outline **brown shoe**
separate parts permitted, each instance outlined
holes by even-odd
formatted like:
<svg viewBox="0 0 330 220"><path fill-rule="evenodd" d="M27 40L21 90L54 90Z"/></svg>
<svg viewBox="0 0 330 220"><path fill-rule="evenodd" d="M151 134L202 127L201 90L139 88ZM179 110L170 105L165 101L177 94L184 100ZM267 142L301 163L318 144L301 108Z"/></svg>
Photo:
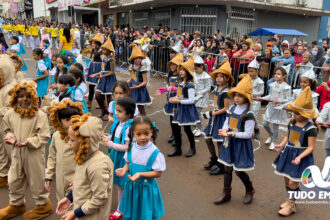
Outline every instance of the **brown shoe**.
<svg viewBox="0 0 330 220"><path fill-rule="evenodd" d="M284 202L280 205L280 209L282 209L286 206L288 205L290 199L288 197L285 202Z"/></svg>
<svg viewBox="0 0 330 220"><path fill-rule="evenodd" d="M233 188L229 187L224 187L223 192L223 193L218 199L214 200L214 204L218 205L230 201L231 197L231 189Z"/></svg>
<svg viewBox="0 0 330 220"><path fill-rule="evenodd" d="M90 111L92 108L92 101L87 101L87 107Z"/></svg>
<svg viewBox="0 0 330 220"><path fill-rule="evenodd" d="M7 187L8 186L8 182L7 177L0 177L0 188L5 187Z"/></svg>
<svg viewBox="0 0 330 220"><path fill-rule="evenodd" d="M48 216L52 213L53 209L53 206L50 200L48 199L47 203L43 205L37 205L34 209L30 210L25 213L24 214L24 219L27 220L39 220L44 218Z"/></svg>
<svg viewBox="0 0 330 220"><path fill-rule="evenodd" d="M278 213L280 216L285 217L289 216L295 213L296 212L296 208L295 201L293 200L288 200L288 201L287 205L282 208Z"/></svg>
<svg viewBox="0 0 330 220"><path fill-rule="evenodd" d="M26 206L25 204L18 206L14 206L10 204L7 207L0 210L0 219L2 220L6 220L17 216L23 214L26 210Z"/></svg>
<svg viewBox="0 0 330 220"><path fill-rule="evenodd" d="M249 204L251 203L253 199L253 195L255 192L253 187L252 184L246 189L246 193L244 197L243 202L245 204Z"/></svg>

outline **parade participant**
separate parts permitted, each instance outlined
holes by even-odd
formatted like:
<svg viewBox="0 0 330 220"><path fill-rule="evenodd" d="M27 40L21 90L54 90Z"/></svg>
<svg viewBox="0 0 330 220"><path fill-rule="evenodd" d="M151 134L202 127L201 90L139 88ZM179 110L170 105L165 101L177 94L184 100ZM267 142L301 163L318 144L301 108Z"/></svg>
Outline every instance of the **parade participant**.
<svg viewBox="0 0 330 220"><path fill-rule="evenodd" d="M32 50L36 49L34 48L37 47L38 43L39 31L39 25L38 27L35 21L31 27L30 26L31 37L32 35L31 42L31 46Z"/></svg>
<svg viewBox="0 0 330 220"><path fill-rule="evenodd" d="M311 88L312 92L312 96L313 100L314 108L317 109L318 103L318 96L320 95L315 92L317 85L316 77L314 72L312 68L302 74L300 78L300 89L293 89L292 97L292 101L294 101L301 93L305 88L309 86Z"/></svg>
<svg viewBox="0 0 330 220"><path fill-rule="evenodd" d="M88 72L87 76L86 81L89 85L89 90L88 101L87 103L88 109L92 109L92 103L94 96L95 90L95 86L96 86L98 82L98 78L94 77L95 78L90 77L90 75L100 72L102 68L102 64L101 66L102 61L101 54L102 56L101 44L102 46L101 39L102 34L98 32L98 34L88 41L92 44L92 61L89 66L88 68Z"/></svg>
<svg viewBox="0 0 330 220"><path fill-rule="evenodd" d="M52 55L51 66L51 67L49 71L50 78L49 79L49 86L47 87L52 88L52 86L55 82L55 77L57 70L57 58L60 56L57 54L53 56Z"/></svg>
<svg viewBox="0 0 330 220"><path fill-rule="evenodd" d="M15 75L14 77L17 83L22 83L24 80L24 76L22 72L20 71L23 65L23 61L22 60L17 54L14 53L9 55L14 65L15 69Z"/></svg>
<svg viewBox="0 0 330 220"><path fill-rule="evenodd" d="M178 87L179 74L180 70L179 66L183 63L184 58L182 54L183 53L177 53L175 57L170 60L167 64L169 68L167 90L167 101L165 105L164 106L164 110L163 110L165 114L170 116L170 122L172 133L171 137L169 138L168 143L172 143L172 145L175 145L174 129L173 124L174 109L176 105L169 102L169 99L176 96L176 91L171 87Z"/></svg>
<svg viewBox="0 0 330 220"><path fill-rule="evenodd" d="M75 60L77 59L80 54L80 49L78 47L77 41L73 41L72 44L72 48L70 52L70 57L71 57Z"/></svg>
<svg viewBox="0 0 330 220"><path fill-rule="evenodd" d="M294 117L290 122L288 126L288 131L287 135L280 144L275 146L275 149L279 154L273 163L275 169L275 173L284 177L285 186L287 191L299 191L299 184L301 181L303 171L308 167L314 164L313 152L315 148L317 134L318 134L316 126L309 119L315 119L318 115L317 111L313 106L312 96L310 87L306 87L301 93L295 101L287 106L288 110L294 112ZM280 206L279 215L286 217L296 212L295 199L294 197L290 197Z"/></svg>
<svg viewBox="0 0 330 220"><path fill-rule="evenodd" d="M160 191L156 179L160 177L166 168L165 159L163 155L155 145L155 141L157 136L157 129L154 123L152 123L150 119L146 117L138 117L133 121L132 128L133 136L135 140L127 152L125 152L124 158L127 163L124 167L116 170L116 175L123 177L128 173L128 180L125 186L124 192L119 210L123 213L123 218L126 219L132 220L159 219L165 215L165 211Z"/></svg>
<svg viewBox="0 0 330 220"><path fill-rule="evenodd" d="M205 128L203 132L204 133L205 141L208 147L209 152L211 155L210 160L204 167L205 169L210 170L210 175L219 175L224 173L224 165L218 162L218 157L220 154L224 139L224 138L218 135L218 130L222 128L227 116L227 111L230 106L230 99L228 95L229 88L233 84L235 80L231 74L231 69L230 64L227 60L220 68L212 72L211 78L217 85L214 96L214 100L213 111L207 112L203 114L204 118L209 119L208 125ZM215 141L218 149L218 153L217 155L214 143Z"/></svg>
<svg viewBox="0 0 330 220"><path fill-rule="evenodd" d="M68 73L69 67L69 61L67 57L62 55L59 55L57 59L57 68L56 73L54 79L55 82L54 83L51 88L56 90L59 79L60 76Z"/></svg>
<svg viewBox="0 0 330 220"><path fill-rule="evenodd" d="M255 101L260 101L264 100L269 102L266 108L266 111L263 117L263 125L269 136L269 138L265 142L265 144L270 144L269 150L273 150L276 143L278 136L279 124L286 125L289 121L286 111L282 108L291 100L291 88L286 82L287 77L287 73L285 69L281 67L277 67L274 71L275 75L274 74L275 81L269 85L270 89L269 95L261 98L259 97L255 97ZM269 127L271 122L273 125L273 130Z"/></svg>
<svg viewBox="0 0 330 220"><path fill-rule="evenodd" d="M101 115L98 116L104 121L103 117L107 114L108 114L107 107L109 104L111 100L111 96L114 84L118 81L115 74L116 70L115 61L113 54L115 50L109 37L108 39L101 47L103 52L102 67L101 72L90 75L90 77L98 77L99 81L96 90L95 97L102 111Z"/></svg>
<svg viewBox="0 0 330 220"><path fill-rule="evenodd" d="M108 219L111 208L112 198L113 172L113 164L108 156L104 155L99 149L99 142L101 141L102 129L102 121L95 117L89 116L89 113L82 116L76 115L71 118L72 126L68 129L69 143L70 146L74 152L74 159L76 163L75 173L73 179L73 189L66 197L59 202L56 211L58 215L63 215L72 202L74 211L68 213L61 218L66 219L84 218L91 220L103 220Z"/></svg>
<svg viewBox="0 0 330 220"><path fill-rule="evenodd" d="M253 103L253 84L250 76L246 75L237 85L237 86L229 90L228 94L234 101L234 105L229 108L228 115L223 125L222 129L219 130L219 135L226 138L224 145L221 149L219 160L221 163L225 165L224 182L223 194L213 202L217 205L230 201L231 196L232 173L234 169L236 174L244 184L246 191L243 201L244 204L248 204L252 202L255 191L248 175L245 171L249 171L254 169L254 157L252 139L255 123L254 113L249 110L250 105Z"/></svg>
<svg viewBox="0 0 330 220"><path fill-rule="evenodd" d="M81 103L74 103L70 100L64 100L61 102L56 103L54 107L50 107L49 111L50 115L50 123L57 131L53 134L50 146L49 147L49 151L47 163L47 170L45 176L45 187L49 192L52 187L52 183L54 179L54 176L56 176L56 198L58 202L67 194L72 183L73 178L75 169L74 159L74 153L70 147L68 143L69 139L68 134L68 128L72 125L70 121L73 115L83 115L82 107Z"/></svg>
<svg viewBox="0 0 330 220"><path fill-rule="evenodd" d="M210 86L211 77L209 75L205 70L205 65L203 59L199 56L195 56L194 59L194 68L195 70L194 75L195 95L195 105L197 109L199 115L201 115L202 110L208 106L209 97L208 93L211 87ZM196 128L193 132L194 136L197 137L201 136L203 131L201 122L200 122L196 124Z"/></svg>
<svg viewBox="0 0 330 220"><path fill-rule="evenodd" d="M143 59L141 63L145 68L147 71L147 82L148 80L147 86L151 85L150 84L151 64L152 64L150 59L149 57L150 53L149 48L149 44L144 44L141 48L143 55L144 53L145 59Z"/></svg>
<svg viewBox="0 0 330 220"><path fill-rule="evenodd" d="M83 50L81 55L82 60L77 62L80 62L83 66L83 71L85 77L88 72L89 65L91 61L92 50L87 48Z"/></svg>
<svg viewBox="0 0 330 220"><path fill-rule="evenodd" d="M8 186L8 182L7 178L10 165L11 151L11 146L6 144L3 139L5 135L4 130L3 117L7 110L9 106L10 98L9 91L13 88L16 83L15 77L15 69L10 58L6 55L1 55L0 58L0 188L3 187Z"/></svg>
<svg viewBox="0 0 330 220"><path fill-rule="evenodd" d="M21 71L26 71L27 69L27 67L25 63L24 59L22 59L20 48L19 40L18 37L14 36L12 38L11 36L10 45L9 52L11 53L15 53L19 56L20 56L23 62L23 67L22 65Z"/></svg>
<svg viewBox="0 0 330 220"><path fill-rule="evenodd" d="M72 43L75 39L74 38L71 34L70 29L69 27L65 27L63 32L63 36L60 37L60 41L59 50L61 55L69 56L70 55L70 51L72 48Z"/></svg>
<svg viewBox="0 0 330 220"><path fill-rule="evenodd" d="M136 105L133 99L129 97L125 97L117 100L115 105L116 115L117 120L113 124L114 129L109 131L111 136L103 137L103 142L108 148L109 155L114 164L114 170L124 167L126 163L124 157L125 152L129 149L130 137L130 129L133 119L135 113ZM113 184L117 186L118 198L118 206L115 212L110 214L110 220L114 220L121 219L122 214L119 210L119 208L123 194L125 185L128 179L127 174L122 177L117 176L114 172L113 180Z"/></svg>
<svg viewBox="0 0 330 220"><path fill-rule="evenodd" d="M115 107L116 101L124 97L129 97L130 95L130 91L128 83L125 81L117 81L113 88L112 94L115 101L111 101L108 107L109 117L108 115L108 120L111 125L110 131L111 129L112 131L115 127L117 123L116 122L117 120ZM139 113L137 106L135 110L134 117L135 117L140 114Z"/></svg>
<svg viewBox="0 0 330 220"><path fill-rule="evenodd" d="M31 47L31 42L30 37L31 39L30 25L28 24L26 24L24 32L23 40L23 44L27 46L28 48Z"/></svg>
<svg viewBox="0 0 330 220"><path fill-rule="evenodd" d="M49 81L49 74L47 68L43 59L43 53L41 49L39 48L37 48L32 51L33 59L38 62L36 63L37 71L36 78L32 79L36 82L37 86L37 92L39 99L39 104L41 104L41 98L42 98L47 94Z"/></svg>
<svg viewBox="0 0 330 220"><path fill-rule="evenodd" d="M255 58L248 66L248 73L253 83L253 97L261 97L264 93L264 82L258 75L260 66L256 60ZM258 116L258 114L261 108L261 102L255 100L251 106L250 105L250 109L254 114L256 119Z"/></svg>
<svg viewBox="0 0 330 220"><path fill-rule="evenodd" d="M75 80L72 75L66 74L59 76L59 81L57 85L57 93L54 101L56 102L60 102L63 100L72 98L72 92L73 94L75 84Z"/></svg>
<svg viewBox="0 0 330 220"><path fill-rule="evenodd" d="M189 140L190 146L189 150L185 156L187 157L191 157L196 154L196 152L194 136L191 130L191 125L196 125L200 120L198 112L196 107L194 103L195 92L194 85L194 59L192 55L189 55L190 59L180 65L180 83L178 87L176 97L171 97L169 100L170 103L177 104L176 108L174 110L174 114L172 123L174 124L174 133L176 145L175 146L175 150L171 153L168 154L169 157L181 155L182 154L181 145L182 147L181 126L185 127L184 130Z"/></svg>
<svg viewBox="0 0 330 220"><path fill-rule="evenodd" d="M51 40L52 44L54 44L56 49L58 49L59 45L58 44L58 38L57 40L58 34L58 29L55 24L53 24L50 29L51 35Z"/></svg>
<svg viewBox="0 0 330 220"><path fill-rule="evenodd" d="M322 110L319 115L319 116L316 120L316 124L319 125L320 125L327 129L325 134L324 136L323 147L325 150L325 156L328 157L330 156L330 102L329 102L325 104Z"/></svg>
<svg viewBox="0 0 330 220"><path fill-rule="evenodd" d="M87 86L86 86L84 78L83 73L79 68L74 67L69 70L69 74L75 79L75 85L73 89L72 88L72 93L71 100L74 102L81 102L83 105L83 109L84 113L88 113L88 110L86 102L84 99L84 95L86 94L87 90Z"/></svg>
<svg viewBox="0 0 330 220"><path fill-rule="evenodd" d="M26 51L23 44L23 37L22 32L18 31L17 34L17 36L19 40L20 54L26 54Z"/></svg>
<svg viewBox="0 0 330 220"><path fill-rule="evenodd" d="M49 71L51 67L51 62L52 62L51 60L52 56L50 47L48 46L50 46L50 42L46 39L45 38L42 42L43 47L41 47L43 52L43 58L46 66Z"/></svg>
<svg viewBox="0 0 330 220"><path fill-rule="evenodd" d="M0 219L9 219L24 213L24 219L42 219L50 215L53 211L53 207L49 199L49 193L44 187L44 181L45 163L44 156L45 146L50 138L50 134L47 115L38 109L39 103L37 92L35 88L37 86L35 82L25 82L22 84L17 84L11 91L10 110L7 111L3 119L4 124L5 142L12 146L11 163L8 175L9 195L9 206L0 210ZM35 208L26 212L26 206L24 197L28 185L32 193L32 197L35 201Z"/></svg>
<svg viewBox="0 0 330 220"><path fill-rule="evenodd" d="M51 41L50 37L46 28L43 28L40 35L40 43L39 47L42 48L43 48L44 44L43 46L44 42L42 41L47 40L48 40L49 48L51 48L50 41L51 43Z"/></svg>
<svg viewBox="0 0 330 220"><path fill-rule="evenodd" d="M146 88L147 82L147 71L143 65L141 63L144 58L145 60L145 57L142 52L140 48L135 44L131 44L132 50L131 57L130 55L129 61L132 62L128 69L130 73L130 79L127 81L129 84L131 92L131 96L135 101L138 107L141 116L145 116L146 114L145 109L145 105L148 105L152 103L147 87Z"/></svg>

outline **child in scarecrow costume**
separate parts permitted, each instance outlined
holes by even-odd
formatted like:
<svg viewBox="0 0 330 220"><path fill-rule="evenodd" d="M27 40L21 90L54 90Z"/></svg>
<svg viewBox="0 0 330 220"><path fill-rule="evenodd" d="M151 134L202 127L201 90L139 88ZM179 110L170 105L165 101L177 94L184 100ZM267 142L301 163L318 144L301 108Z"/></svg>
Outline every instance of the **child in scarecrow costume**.
<svg viewBox="0 0 330 220"><path fill-rule="evenodd" d="M4 132L3 117L9 108L10 96L8 93L14 86L16 84L16 80L14 79L15 73L15 69L8 55L1 55L0 58L0 187L4 187L8 185L7 178L10 165L11 146L7 145L4 141Z"/></svg>
<svg viewBox="0 0 330 220"><path fill-rule="evenodd" d="M56 177L56 197L59 202L68 192L73 179L75 167L74 159L74 153L70 147L68 143L69 138L68 135L68 130L71 125L70 120L72 115L83 115L82 103L78 102L73 102L70 100L64 100L61 102L56 103L54 107L50 107L49 111L50 113L50 123L57 131L53 134L51 142L49 148L49 153L47 163L47 171L45 177L45 185L46 189L50 190L52 181L54 178L54 174Z"/></svg>
<svg viewBox="0 0 330 220"><path fill-rule="evenodd" d="M21 71L20 71L23 65L23 61L22 61L21 57L14 53L9 55L11 56L10 57L13 63L16 70L15 73L16 73L14 78L15 78L17 83L22 83L24 80L24 76Z"/></svg>
<svg viewBox="0 0 330 220"><path fill-rule="evenodd" d="M275 149L279 154L273 163L275 169L275 173L284 177L285 186L287 191L299 191L299 183L301 182L303 173L306 168L314 164L313 150L315 149L317 133L318 135L317 129L313 122L310 122L310 119L314 119L318 117L318 111L314 108L312 94L310 87L306 87L301 93L295 101L287 106L287 110L294 112L294 118L290 122L288 126L288 133L287 135L280 144L275 146ZM294 197L289 197L285 202L280 205L279 215L284 216L288 216L296 212L295 199Z"/></svg>
<svg viewBox="0 0 330 220"><path fill-rule="evenodd" d="M63 199L58 203L57 214L62 215L73 201L74 211L68 213L61 218L67 219L82 218L90 220L103 220L108 219L111 208L113 179L113 164L108 156L99 151L99 143L101 142L102 130L102 123L101 119L86 114L82 116L76 115L71 117L72 126L68 129L69 143L74 152L74 158L76 165L73 181L73 190Z"/></svg>
<svg viewBox="0 0 330 220"><path fill-rule="evenodd" d="M229 90L228 95L233 99L235 104L229 108L228 115L222 127L219 131L220 136L227 137L220 153L219 162L225 165L224 182L223 194L213 202L218 205L222 204L231 200L231 191L232 175L233 169L245 186L246 192L243 201L244 204L248 204L252 202L253 198L254 190L248 174L244 171L249 171L254 169L254 157L252 141L253 131L254 133L255 120L253 112L248 109L253 102L253 85L250 76L246 75L237 85L237 86Z"/></svg>
<svg viewBox="0 0 330 220"><path fill-rule="evenodd" d="M8 175L9 195L9 206L0 210L0 219L6 219L15 217L24 213L24 219L42 219L48 216L52 213L53 207L49 199L49 193L44 186L44 171L45 165L44 156L45 146L49 140L50 136L47 114L38 109L39 101L36 89L36 82L25 82L22 84L18 84L10 91L11 95L10 105L11 109L7 111L3 119L5 138L6 143L11 145L12 149L12 160ZM35 208L26 212L26 206L24 197L27 186L29 186L36 204Z"/></svg>

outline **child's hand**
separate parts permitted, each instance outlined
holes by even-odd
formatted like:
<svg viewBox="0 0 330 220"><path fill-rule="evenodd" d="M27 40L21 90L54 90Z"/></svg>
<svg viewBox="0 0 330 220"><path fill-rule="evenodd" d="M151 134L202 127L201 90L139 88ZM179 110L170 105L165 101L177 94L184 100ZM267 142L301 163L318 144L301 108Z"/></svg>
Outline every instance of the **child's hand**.
<svg viewBox="0 0 330 220"><path fill-rule="evenodd" d="M15 146L19 147L23 147L27 146L29 142L28 141L28 140L23 141L25 142L20 143L16 143Z"/></svg>
<svg viewBox="0 0 330 220"><path fill-rule="evenodd" d="M4 141L8 144L14 145L16 141L15 138L7 137L3 139L5 140Z"/></svg>
<svg viewBox="0 0 330 220"><path fill-rule="evenodd" d="M257 101L261 101L263 99L260 97L254 97L253 100Z"/></svg>
<svg viewBox="0 0 330 220"><path fill-rule="evenodd" d="M134 182L138 180L140 177L140 173L136 173L131 177L129 174L128 177L130 180L130 181Z"/></svg>
<svg viewBox="0 0 330 220"><path fill-rule="evenodd" d="M174 97L170 98L169 101L170 103L179 104L180 102L180 100L178 98Z"/></svg>
<svg viewBox="0 0 330 220"><path fill-rule="evenodd" d="M111 125L115 120L109 113L108 118L108 120Z"/></svg>
<svg viewBox="0 0 330 220"><path fill-rule="evenodd" d="M225 136L226 132L227 134L227 129L219 129L218 134L218 135L223 136Z"/></svg>
<svg viewBox="0 0 330 220"><path fill-rule="evenodd" d="M33 81L36 82L39 80L36 78L34 78Z"/></svg>
<svg viewBox="0 0 330 220"><path fill-rule="evenodd" d="M49 191L50 191L52 187L51 186L52 181L45 181L45 188Z"/></svg>
<svg viewBox="0 0 330 220"><path fill-rule="evenodd" d="M71 220L75 219L75 215L73 211L69 213L63 216L62 216L61 220Z"/></svg>
<svg viewBox="0 0 330 220"><path fill-rule="evenodd" d="M115 172L117 176L122 177L126 174L126 170L125 172L124 168L119 168L118 170L117 168Z"/></svg>
<svg viewBox="0 0 330 220"><path fill-rule="evenodd" d="M134 84L130 87L130 91L131 90L135 89L136 85Z"/></svg>
<svg viewBox="0 0 330 220"><path fill-rule="evenodd" d="M97 75L95 74L91 74L90 77L93 78Z"/></svg>
<svg viewBox="0 0 330 220"><path fill-rule="evenodd" d="M64 198L59 202L58 202L56 210L56 214L59 215L63 215L70 205L71 203L71 201L67 198L66 197Z"/></svg>
<svg viewBox="0 0 330 220"><path fill-rule="evenodd" d="M102 143L107 146L108 144L108 139L109 141L108 137L104 136L102 136L101 139L102 139Z"/></svg>
<svg viewBox="0 0 330 220"><path fill-rule="evenodd" d="M296 165L300 164L301 160L301 158L300 157L296 157L295 160L292 160L291 163Z"/></svg>
<svg viewBox="0 0 330 220"><path fill-rule="evenodd" d="M275 144L274 149L276 152L280 152L281 151L283 147L280 145L276 145Z"/></svg>

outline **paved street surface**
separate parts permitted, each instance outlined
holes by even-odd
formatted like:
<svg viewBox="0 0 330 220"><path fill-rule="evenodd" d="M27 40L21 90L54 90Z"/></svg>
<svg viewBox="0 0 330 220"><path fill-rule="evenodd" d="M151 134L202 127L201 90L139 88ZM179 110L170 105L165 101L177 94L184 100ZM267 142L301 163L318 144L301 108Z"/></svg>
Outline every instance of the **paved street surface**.
<svg viewBox="0 0 330 220"><path fill-rule="evenodd" d="M211 176L203 168L204 164L208 161L209 155L206 145L203 138L200 137L196 139L197 154L193 157L188 159L183 156L171 158L166 157L167 169L158 181L165 205L166 214L163 219L192 220L198 220L205 219L209 220L222 219L281 219L277 214L279 206L285 199L284 186L283 178L274 174L274 170L271 165L276 156L276 152L269 151L267 147L262 144L260 149L255 152L255 170L249 173L255 189L255 198L252 204L248 205L244 205L242 201L245 191L244 186L235 174L233 174L232 194L232 198L230 202L220 206L213 205L213 201L221 194L223 186L223 176ZM156 89L162 86L166 82L162 79L156 77L151 79L151 85L148 90L153 98L153 104L146 108L147 114L151 114L151 119L155 121L160 130L156 144L161 150L165 154L173 150L172 146L166 143L170 133L169 118L162 113L157 111L162 110L165 100L165 95L155 96ZM329 205L324 205L317 204L313 205L297 205L297 213L290 217L290 219L329 219ZM24 57L29 69L26 74L26 78L30 78L34 77L36 71L35 66L35 61L32 60L31 49L27 49L27 53ZM321 169L323 168L324 154L322 146L322 142L318 141L314 154L315 162ZM8 189L3 187L0 191L0 208L5 207L8 203ZM27 208L31 209L34 205L30 192L26 192ZM187 138L182 128L183 138L183 153L185 154L189 147ZM117 206L117 194L114 189L112 210L115 210ZM55 185L51 192L51 199L55 207L57 202L55 196ZM265 130L261 127L261 143L263 143L267 137ZM118 73L118 79L127 79L128 75L124 73ZM54 213L49 217L45 219L51 220L61 218ZM317 139L323 140L324 134L323 130ZM100 110L92 110L93 115L98 115ZM285 131L280 130L280 138L283 138ZM260 113L258 122L262 122L261 118ZM105 148L101 147L102 152L106 152ZM14 219L24 219L20 216ZM94 102L93 107L97 104Z"/></svg>

